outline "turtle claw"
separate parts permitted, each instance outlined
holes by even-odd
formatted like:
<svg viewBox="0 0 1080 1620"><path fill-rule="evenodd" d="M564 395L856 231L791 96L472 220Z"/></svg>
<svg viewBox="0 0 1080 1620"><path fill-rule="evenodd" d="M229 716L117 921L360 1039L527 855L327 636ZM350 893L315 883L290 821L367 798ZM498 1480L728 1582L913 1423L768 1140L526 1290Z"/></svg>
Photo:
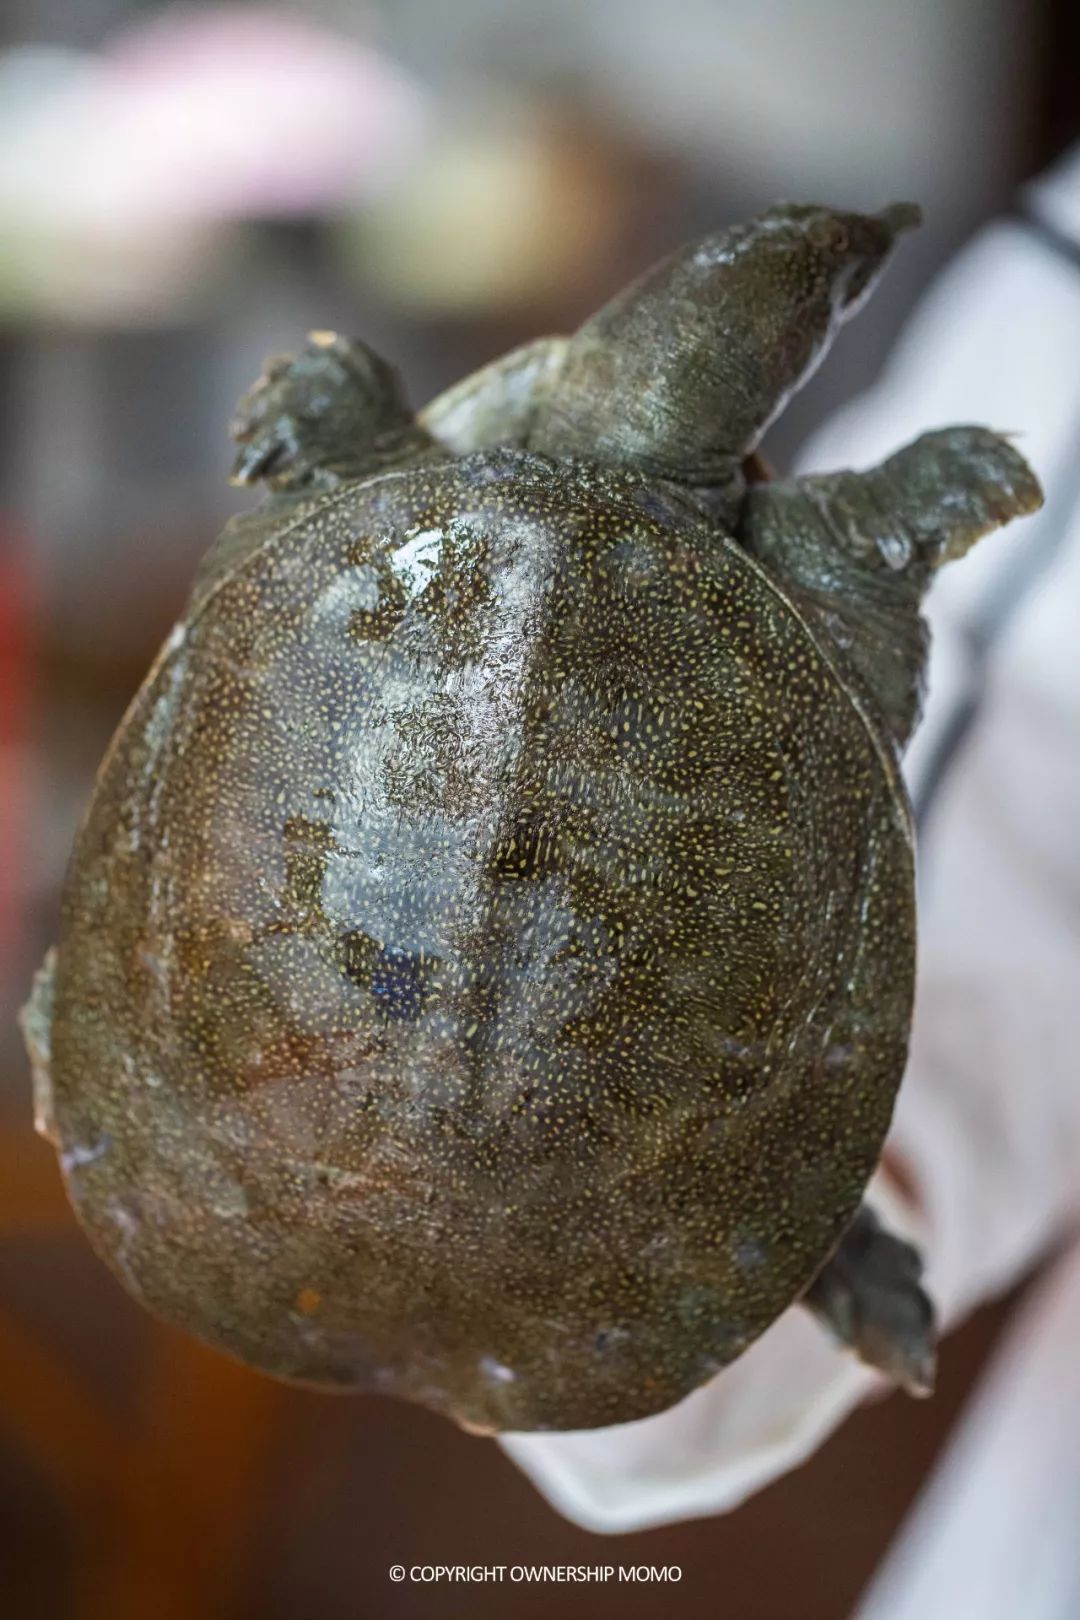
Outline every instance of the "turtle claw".
<svg viewBox="0 0 1080 1620"><path fill-rule="evenodd" d="M933 1394L936 1366L934 1306L921 1284L922 1262L916 1248L884 1229L876 1215L864 1204L841 1241L840 1246L804 1296L804 1302L841 1343L916 1398Z"/></svg>
<svg viewBox="0 0 1080 1620"><path fill-rule="evenodd" d="M229 483L236 487L246 487L271 476L275 465L285 456L285 446L273 440L259 439L251 443L243 444L235 457L229 476Z"/></svg>
<svg viewBox="0 0 1080 1620"><path fill-rule="evenodd" d="M308 484L325 487L381 470L387 464L430 449L431 439L417 424L405 400L397 372L363 342L326 331L310 332L306 348L294 355L279 355L268 361L260 378L242 397L230 424L230 435L238 447L229 482L240 487L264 480L277 490Z"/></svg>

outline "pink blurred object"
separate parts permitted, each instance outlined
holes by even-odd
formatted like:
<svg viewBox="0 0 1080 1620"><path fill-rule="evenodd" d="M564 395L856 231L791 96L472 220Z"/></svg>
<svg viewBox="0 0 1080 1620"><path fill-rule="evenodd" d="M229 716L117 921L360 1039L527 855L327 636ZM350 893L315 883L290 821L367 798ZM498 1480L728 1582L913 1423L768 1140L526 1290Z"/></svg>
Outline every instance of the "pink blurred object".
<svg viewBox="0 0 1080 1620"><path fill-rule="evenodd" d="M34 204L70 224L123 231L258 215L282 216L319 212L380 187L412 148L423 128L424 98L417 84L378 50L287 13L259 7L170 10L120 36L103 56L85 59L52 93L41 97L22 123L18 169Z"/></svg>

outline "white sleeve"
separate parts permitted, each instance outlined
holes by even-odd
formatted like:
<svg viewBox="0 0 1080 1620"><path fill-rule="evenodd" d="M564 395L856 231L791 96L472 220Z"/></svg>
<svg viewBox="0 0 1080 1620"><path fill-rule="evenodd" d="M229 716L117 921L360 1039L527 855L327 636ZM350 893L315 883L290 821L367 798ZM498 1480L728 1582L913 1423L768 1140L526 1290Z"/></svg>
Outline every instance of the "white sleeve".
<svg viewBox="0 0 1080 1620"><path fill-rule="evenodd" d="M1080 1152L1080 996L1080 749L1080 514L1067 487L1080 458L1080 272L1018 223L987 229L948 269L922 304L879 387L835 418L805 458L816 467L869 464L928 428L969 420L1022 433L1019 443L1048 488L1044 512L987 541L936 586L930 611L935 640L927 721L910 763L916 793L971 678L970 631L995 595L1008 603L1020 548L1038 548L1048 567L1004 630L983 691L978 718L933 807L923 846L918 998L911 1056L891 1141L920 1197L916 1212L880 1174L871 1195L890 1223L913 1236L928 1258L928 1281L946 1326L1015 1279L1077 1212ZM810 1454L879 1380L833 1346L807 1312L791 1309L733 1365L677 1407L647 1420L593 1432L503 1436L502 1446L560 1511L593 1530L621 1531L729 1509Z"/></svg>
<svg viewBox="0 0 1080 1620"><path fill-rule="evenodd" d="M1080 1611L1080 1356L1080 1244L1075 1244L1025 1302L934 1475L858 1611L858 1620L1075 1620Z"/></svg>

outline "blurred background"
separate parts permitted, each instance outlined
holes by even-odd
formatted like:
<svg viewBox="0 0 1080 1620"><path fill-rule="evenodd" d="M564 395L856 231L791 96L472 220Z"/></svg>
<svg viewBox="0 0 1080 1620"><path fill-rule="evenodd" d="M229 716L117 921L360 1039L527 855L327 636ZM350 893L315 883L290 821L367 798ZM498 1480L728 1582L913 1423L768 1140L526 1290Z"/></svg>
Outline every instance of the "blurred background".
<svg viewBox="0 0 1080 1620"><path fill-rule="evenodd" d="M303 5L176 6L113 0L8 0L0 28L0 1614L19 1620L355 1620L363 1615L728 1614L746 1620L835 1620L848 1614L913 1497L1012 1303L982 1313L950 1343L937 1400L919 1407L893 1399L863 1411L809 1464L733 1516L606 1542L560 1520L498 1450L425 1413L374 1398L338 1402L274 1386L152 1323L131 1304L74 1230L49 1150L31 1132L28 1068L13 1018L53 931L63 864L98 761L125 705L181 605L197 559L243 497L228 488L228 415L265 355L296 344L310 327L355 330L400 365L416 404L496 353L541 332L565 330L669 246L786 196L873 207L900 196L919 199L928 221L821 375L769 438L768 455L782 466L817 422L874 378L907 312L939 264L1075 136L1079 21L1069 0L452 0L305 0ZM612 1562L681 1564L679 1590L389 1586L388 1563Z"/></svg>

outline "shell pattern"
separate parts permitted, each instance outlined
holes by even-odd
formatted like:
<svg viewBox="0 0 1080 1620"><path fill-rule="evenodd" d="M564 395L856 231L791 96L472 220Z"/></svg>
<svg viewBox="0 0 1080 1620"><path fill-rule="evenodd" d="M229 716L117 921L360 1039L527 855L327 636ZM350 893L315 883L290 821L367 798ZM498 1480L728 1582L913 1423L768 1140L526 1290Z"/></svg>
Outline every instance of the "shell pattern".
<svg viewBox="0 0 1080 1620"><path fill-rule="evenodd" d="M912 872L906 809L889 755L820 643L768 575L678 498L634 477L496 451L391 473L310 501L214 586L167 647L108 759L73 865L55 992L51 1104L75 1202L98 1248L153 1308L272 1372L328 1384L393 1389L486 1428L578 1427L633 1418L669 1405L738 1353L807 1283L851 1217L883 1137L902 1070L912 991Z"/></svg>

